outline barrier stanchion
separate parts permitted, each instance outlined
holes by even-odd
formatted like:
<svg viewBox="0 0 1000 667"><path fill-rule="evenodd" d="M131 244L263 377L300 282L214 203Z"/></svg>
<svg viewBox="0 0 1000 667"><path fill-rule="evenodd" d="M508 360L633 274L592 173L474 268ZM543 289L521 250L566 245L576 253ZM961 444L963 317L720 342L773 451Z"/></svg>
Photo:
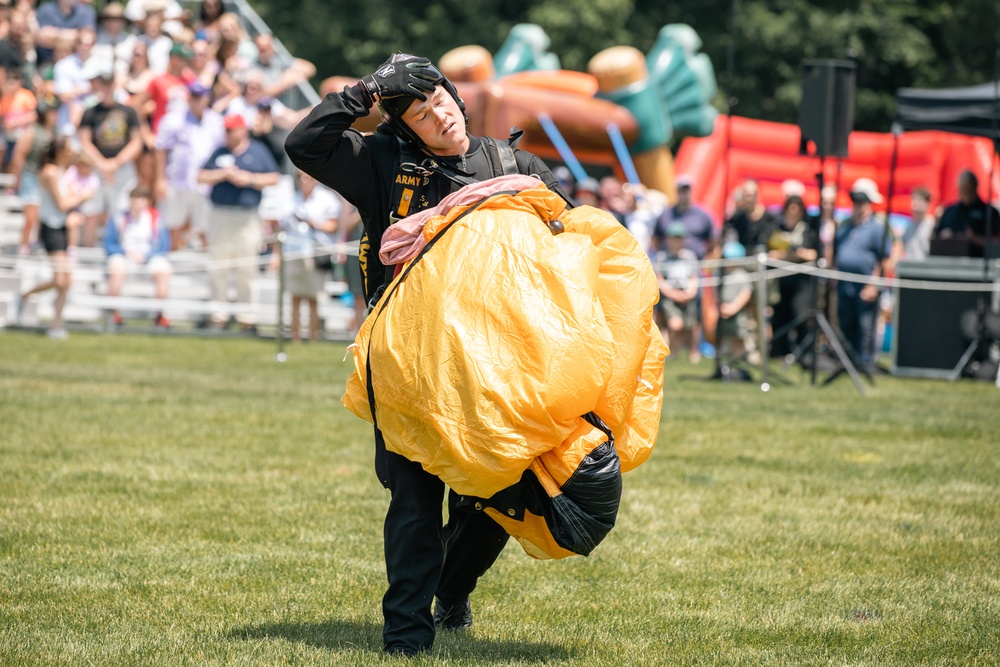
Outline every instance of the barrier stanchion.
<svg viewBox="0 0 1000 667"><path fill-rule="evenodd" d="M769 351L766 338L766 320L765 305L767 290L767 255L759 252L756 256L757 262L757 296L758 348L761 359L761 390L765 392L769 391L770 385L768 378L768 363Z"/></svg>
<svg viewBox="0 0 1000 667"><path fill-rule="evenodd" d="M276 355L276 361L280 363L285 362L287 358L284 349L284 310L285 276L286 267L283 251L283 244L285 237L284 231L279 231L276 236L275 241L275 245L279 260L278 284L277 305L277 331L276 335L278 351Z"/></svg>

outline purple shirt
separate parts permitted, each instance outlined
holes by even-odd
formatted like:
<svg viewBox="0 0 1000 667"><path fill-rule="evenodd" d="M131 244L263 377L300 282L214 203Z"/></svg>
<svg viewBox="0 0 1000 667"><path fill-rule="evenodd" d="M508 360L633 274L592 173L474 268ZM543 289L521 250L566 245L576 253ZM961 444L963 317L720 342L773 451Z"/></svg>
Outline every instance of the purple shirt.
<svg viewBox="0 0 1000 667"><path fill-rule="evenodd" d="M56 0L52 0L41 5L36 11L36 20L40 28L52 26L61 29L80 29L89 28L96 31L97 27L96 10L90 5L78 1L74 3L66 15L62 12Z"/></svg>
<svg viewBox="0 0 1000 667"><path fill-rule="evenodd" d="M215 151L225 143L225 132L222 116L211 109L204 111L201 121L185 106L164 116L157 129L156 146L158 150L169 151L166 163L166 178L169 186L178 190L195 191L208 196L211 189L208 185L197 183L197 174Z"/></svg>
<svg viewBox="0 0 1000 667"><path fill-rule="evenodd" d="M56 0L52 0L43 4L37 8L35 18L39 28L52 27L60 29L71 29L78 30L88 28L97 31L97 22L96 11L91 5L78 1L74 3L68 14L63 14ZM38 46L36 48L39 63L50 62L52 58L53 50Z"/></svg>
<svg viewBox="0 0 1000 667"><path fill-rule="evenodd" d="M658 221L656 232L658 236L665 236L667 227L672 222L681 222L688 231L685 241L685 247L693 251L698 259L703 259L715 237L715 227L713 219L707 211L696 204L692 204L686 210L681 211L675 206L666 208Z"/></svg>

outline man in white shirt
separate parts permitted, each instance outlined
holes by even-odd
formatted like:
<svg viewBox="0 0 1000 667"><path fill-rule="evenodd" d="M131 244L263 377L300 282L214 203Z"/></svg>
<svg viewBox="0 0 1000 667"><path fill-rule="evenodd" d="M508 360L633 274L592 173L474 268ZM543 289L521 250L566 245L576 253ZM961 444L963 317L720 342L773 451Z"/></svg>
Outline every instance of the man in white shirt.
<svg viewBox="0 0 1000 667"><path fill-rule="evenodd" d="M216 150L226 142L222 116L209 107L210 90L198 80L188 84L189 100L177 109L168 113L159 124L156 140L157 177L156 194L166 227L170 230L172 250L184 247L186 234L196 234L204 248L211 206L208 198L210 187L197 181L198 172Z"/></svg>
<svg viewBox="0 0 1000 667"><path fill-rule="evenodd" d="M907 261L922 261L926 259L929 253L930 241L936 225L936 219L929 213L930 203L930 192L925 187L917 187L911 194L911 203L912 221L897 242L901 245L901 258Z"/></svg>
<svg viewBox="0 0 1000 667"><path fill-rule="evenodd" d="M96 39L95 33L88 29L78 31L74 39L69 32L61 35L56 39L61 43L70 39L74 40L73 52L57 61L53 68L53 84L55 93L63 103L59 113L58 127L63 134L72 135L79 124L88 99L92 93L91 79L96 76L96 63L91 55Z"/></svg>

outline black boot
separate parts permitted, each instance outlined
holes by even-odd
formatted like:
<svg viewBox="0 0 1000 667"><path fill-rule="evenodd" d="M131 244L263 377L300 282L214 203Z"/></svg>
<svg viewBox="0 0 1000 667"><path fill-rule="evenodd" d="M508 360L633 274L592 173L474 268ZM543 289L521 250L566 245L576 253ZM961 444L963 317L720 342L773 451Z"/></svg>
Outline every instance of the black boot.
<svg viewBox="0 0 1000 667"><path fill-rule="evenodd" d="M472 616L470 600L467 598L455 604L448 604L439 598L435 598L435 606L433 616L435 626L445 630L464 630L472 627Z"/></svg>

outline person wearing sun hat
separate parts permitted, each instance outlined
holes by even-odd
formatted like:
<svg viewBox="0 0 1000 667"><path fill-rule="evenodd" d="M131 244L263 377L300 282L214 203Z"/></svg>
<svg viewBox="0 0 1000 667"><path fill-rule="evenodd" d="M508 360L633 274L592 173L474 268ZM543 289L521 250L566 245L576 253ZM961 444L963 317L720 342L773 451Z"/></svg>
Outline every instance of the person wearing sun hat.
<svg viewBox="0 0 1000 667"><path fill-rule="evenodd" d="M116 50L131 37L130 22L124 17L124 6L118 2L109 2L101 11L98 16L98 24L96 42L93 48L92 57L103 64L112 64L117 73L127 70L127 62L117 62Z"/></svg>
<svg viewBox="0 0 1000 667"><path fill-rule="evenodd" d="M97 44L109 46L113 49L127 38L129 21L124 15L124 6L118 2L109 2L100 12L98 17Z"/></svg>
<svg viewBox="0 0 1000 667"><path fill-rule="evenodd" d="M893 240L891 229L875 217L873 205L881 204L884 200L877 185L872 179L863 177L856 180L849 191L853 208L852 215L838 226L834 240L834 262L836 270L850 274L857 274L861 280L841 279L837 281L837 312L839 326L853 354L865 371L871 371L874 366L876 321L878 310L879 286L865 282L864 278L881 278L886 261L890 258Z"/></svg>

